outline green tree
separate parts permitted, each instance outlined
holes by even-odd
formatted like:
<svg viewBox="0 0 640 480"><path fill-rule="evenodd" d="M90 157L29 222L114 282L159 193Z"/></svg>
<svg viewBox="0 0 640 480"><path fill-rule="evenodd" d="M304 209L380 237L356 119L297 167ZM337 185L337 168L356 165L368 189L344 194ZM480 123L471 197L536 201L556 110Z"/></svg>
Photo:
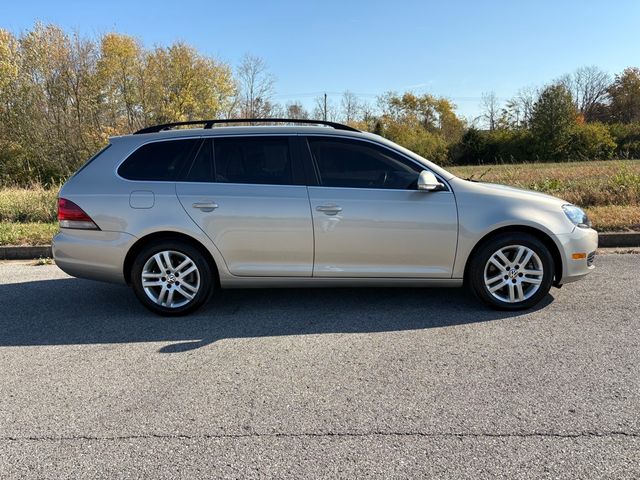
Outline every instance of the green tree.
<svg viewBox="0 0 640 480"><path fill-rule="evenodd" d="M530 125L537 145L538 155L544 159L559 159L566 155L572 127L577 124L577 112L570 93L563 84L555 84L547 87L543 90L534 105Z"/></svg>
<svg viewBox="0 0 640 480"><path fill-rule="evenodd" d="M613 120L624 123L640 122L640 68L633 67L625 69L621 74L616 75L614 82L609 89L610 103L610 112Z"/></svg>

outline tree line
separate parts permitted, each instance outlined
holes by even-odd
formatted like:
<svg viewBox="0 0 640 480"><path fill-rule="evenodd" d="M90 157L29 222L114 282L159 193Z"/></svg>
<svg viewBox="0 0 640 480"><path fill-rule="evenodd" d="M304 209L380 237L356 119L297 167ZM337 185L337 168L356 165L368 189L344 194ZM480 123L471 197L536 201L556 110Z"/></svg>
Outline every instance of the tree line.
<svg viewBox="0 0 640 480"><path fill-rule="evenodd" d="M353 92L345 91L338 103L319 95L310 111L300 101L275 102L275 79L262 59L247 54L236 67L206 55L182 42L147 48L136 38L111 32L92 39L64 31L55 25L38 24L18 36L0 28L0 184L58 184L107 143L110 136L130 133L151 124L208 118L256 118L263 117L308 118L340 121L384 136L441 164L489 163L499 161L531 161L596 159L640 157L640 68L629 68L613 77L594 66L581 68L539 89L527 88L502 104L493 92L482 96L482 116L470 122L459 117L451 100L428 94L387 92L372 102L363 102Z"/></svg>

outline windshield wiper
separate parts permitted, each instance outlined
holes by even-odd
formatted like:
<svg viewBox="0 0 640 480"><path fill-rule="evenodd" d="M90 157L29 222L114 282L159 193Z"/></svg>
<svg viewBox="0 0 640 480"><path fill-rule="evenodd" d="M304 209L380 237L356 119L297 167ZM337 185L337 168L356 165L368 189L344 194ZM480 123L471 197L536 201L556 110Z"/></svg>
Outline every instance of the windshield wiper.
<svg viewBox="0 0 640 480"><path fill-rule="evenodd" d="M478 179L475 179L475 173L470 176L471 177L466 178L467 181L478 182L488 173L490 172L492 168L491 167L489 168L481 174L479 175Z"/></svg>

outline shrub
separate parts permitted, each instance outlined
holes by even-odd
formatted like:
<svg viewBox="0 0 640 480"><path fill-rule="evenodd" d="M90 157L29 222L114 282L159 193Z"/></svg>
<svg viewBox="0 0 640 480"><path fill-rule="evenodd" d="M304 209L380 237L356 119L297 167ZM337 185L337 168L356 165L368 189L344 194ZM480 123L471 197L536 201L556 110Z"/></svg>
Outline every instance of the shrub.
<svg viewBox="0 0 640 480"><path fill-rule="evenodd" d="M578 124L572 127L569 131L567 147L563 157L577 160L604 160L612 158L616 148L616 143L612 137L607 127L600 123L589 123L587 124Z"/></svg>
<svg viewBox="0 0 640 480"><path fill-rule="evenodd" d="M512 130L500 129L492 131L480 131L471 127L463 136L460 142L451 148L451 158L454 164L464 164L507 163L529 160L534 156L533 147L533 138L529 130L518 129Z"/></svg>
<svg viewBox="0 0 640 480"><path fill-rule="evenodd" d="M449 163L448 148L447 142L440 134L428 131L418 124L412 125L404 125L394 122L388 122L384 129L383 133L385 137L424 157L425 158L443 165Z"/></svg>
<svg viewBox="0 0 640 480"><path fill-rule="evenodd" d="M635 123L627 124L617 123L609 125L609 131L616 145L615 154L618 158L640 158L640 123Z"/></svg>

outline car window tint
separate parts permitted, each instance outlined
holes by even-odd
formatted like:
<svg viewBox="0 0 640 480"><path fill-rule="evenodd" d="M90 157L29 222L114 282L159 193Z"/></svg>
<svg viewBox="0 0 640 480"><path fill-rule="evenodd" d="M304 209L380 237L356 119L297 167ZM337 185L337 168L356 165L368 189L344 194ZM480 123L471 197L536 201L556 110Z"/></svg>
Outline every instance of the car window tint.
<svg viewBox="0 0 640 480"><path fill-rule="evenodd" d="M288 137L266 137L250 137L216 138L214 142L214 152L215 178L217 182L228 183L263 184L274 184L287 185L292 184L292 165Z"/></svg>
<svg viewBox="0 0 640 480"><path fill-rule="evenodd" d="M414 165L387 149L365 142L346 139L339 139L327 137L308 137L309 145L318 169L320 184L324 186L358 188L412 189L416 188L418 175L422 169L418 166Z"/></svg>
<svg viewBox="0 0 640 480"><path fill-rule="evenodd" d="M192 165L188 173L185 178L186 181L201 182L215 182L214 168L213 165L212 144L211 140L208 139L204 141L196 155Z"/></svg>
<svg viewBox="0 0 640 480"><path fill-rule="evenodd" d="M186 163L192 158L195 148L200 141L199 139L186 139L180 140L161 141L145 144L130 155L118 169L118 173L124 178L132 180L159 181L165 181L174 180L180 171L184 168Z"/></svg>

